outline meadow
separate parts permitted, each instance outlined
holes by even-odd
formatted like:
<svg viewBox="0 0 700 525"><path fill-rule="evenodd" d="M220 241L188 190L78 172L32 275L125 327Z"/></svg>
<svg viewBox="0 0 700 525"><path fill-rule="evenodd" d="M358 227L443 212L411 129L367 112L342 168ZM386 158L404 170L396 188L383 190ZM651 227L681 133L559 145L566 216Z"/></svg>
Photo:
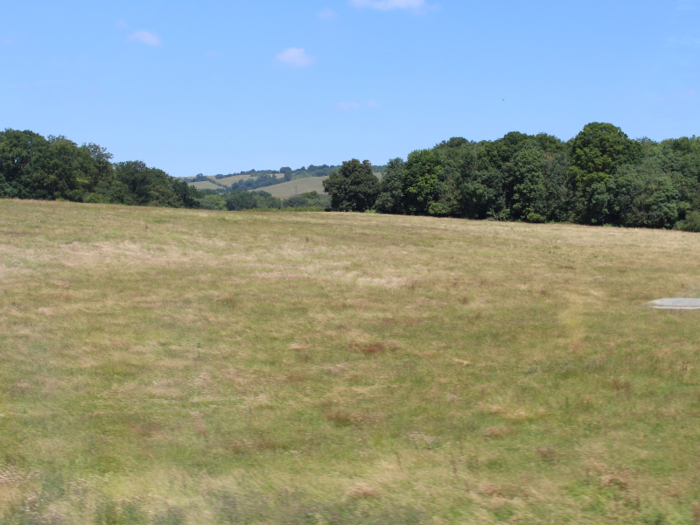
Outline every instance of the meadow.
<svg viewBox="0 0 700 525"><path fill-rule="evenodd" d="M305 178L297 179L270 186L261 188L253 191L265 191L269 193L274 197L285 199L297 195L308 192L316 191L320 194L325 194L323 183L329 177L309 177Z"/></svg>
<svg viewBox="0 0 700 525"><path fill-rule="evenodd" d="M489 222L371 214L226 212L31 201L0 200L0 523L5 524L378 524L599 523L700 524L700 312L654 311L644 303L662 297L700 297L700 235L673 231Z"/></svg>
<svg viewBox="0 0 700 525"><path fill-rule="evenodd" d="M199 190L216 190L221 188L221 187L215 184L210 181L199 181L191 183L190 182L191 186L192 186Z"/></svg>

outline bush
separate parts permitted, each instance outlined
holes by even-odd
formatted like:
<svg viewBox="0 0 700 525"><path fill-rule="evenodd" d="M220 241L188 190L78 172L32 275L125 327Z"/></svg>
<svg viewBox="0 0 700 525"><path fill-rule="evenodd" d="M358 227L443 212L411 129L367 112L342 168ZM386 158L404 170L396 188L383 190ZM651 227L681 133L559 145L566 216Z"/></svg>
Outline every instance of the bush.
<svg viewBox="0 0 700 525"><path fill-rule="evenodd" d="M700 232L700 211L694 211L689 213L684 221L681 221L676 224L676 229L683 231L692 232Z"/></svg>

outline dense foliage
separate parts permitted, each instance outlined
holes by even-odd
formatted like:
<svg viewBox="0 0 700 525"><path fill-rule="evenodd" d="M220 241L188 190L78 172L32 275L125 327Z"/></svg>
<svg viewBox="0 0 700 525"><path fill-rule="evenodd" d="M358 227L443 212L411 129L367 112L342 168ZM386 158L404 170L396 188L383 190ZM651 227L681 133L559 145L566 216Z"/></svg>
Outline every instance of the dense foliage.
<svg viewBox="0 0 700 525"><path fill-rule="evenodd" d="M150 168L140 161L111 163L112 155L96 144L86 144L79 146L62 136L46 138L30 131L6 130L0 133L0 198L44 199L83 202L179 207L197 207L199 194L194 188L156 168Z"/></svg>
<svg viewBox="0 0 700 525"><path fill-rule="evenodd" d="M324 190L331 196L331 205L334 210L347 211L365 211L373 206L379 193L379 181L373 172L371 164L367 160L362 163L354 159L343 163L339 170L331 174L327 180L323 181Z"/></svg>
<svg viewBox="0 0 700 525"><path fill-rule="evenodd" d="M278 198L265 191L232 191L225 197L210 190L204 190L206 194L200 200L200 207L205 209L239 211L256 209L261 210L287 209L302 210L322 210L330 207L330 197L326 195L321 195L314 191L283 199Z"/></svg>
<svg viewBox="0 0 700 525"><path fill-rule="evenodd" d="M646 139L631 140L620 128L604 123L590 123L571 141L565 142L546 134L530 135L514 132L494 141L473 142L462 138L453 138L430 149L411 152L406 161L399 158L389 161L381 181L372 182L369 162L349 161L329 179L326 190L331 196L332 209L342 211L372 209L384 213L461 217L473 219L509 220L531 222L567 222L595 225L607 224L634 227L673 228L700 232L700 137L665 140L659 143ZM355 175L362 165L362 177Z"/></svg>

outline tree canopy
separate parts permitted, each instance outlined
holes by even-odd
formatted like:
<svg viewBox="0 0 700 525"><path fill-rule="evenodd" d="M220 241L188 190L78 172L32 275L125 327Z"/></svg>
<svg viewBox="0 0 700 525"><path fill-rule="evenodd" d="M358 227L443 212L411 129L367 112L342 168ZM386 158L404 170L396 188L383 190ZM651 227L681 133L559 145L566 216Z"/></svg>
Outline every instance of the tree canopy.
<svg viewBox="0 0 700 525"><path fill-rule="evenodd" d="M567 142L543 133L535 135L512 132L497 140L477 142L458 137L441 142L431 149L414 151L404 160L399 158L389 161L373 209L383 213L433 215L495 220L511 220L531 222L568 222L584 224L700 230L700 138L693 136L655 142L647 138L631 139L618 127L611 124L594 122L585 126L577 136Z"/></svg>
<svg viewBox="0 0 700 525"><path fill-rule="evenodd" d="M366 160L362 163L357 158L343 163L339 170L330 174L329 178L323 182L324 189L331 197L331 206L334 211L364 211L374 206L379 192L379 181L373 172L371 163Z"/></svg>
<svg viewBox="0 0 700 525"><path fill-rule="evenodd" d="M64 200L76 202L111 203L138 205L179 207L198 207L200 194L184 181L171 177L161 170L149 167L141 161L111 163L112 155L97 144L84 144L80 146L62 136L50 136L46 138L30 131L6 130L0 133L0 197L10 198Z"/></svg>

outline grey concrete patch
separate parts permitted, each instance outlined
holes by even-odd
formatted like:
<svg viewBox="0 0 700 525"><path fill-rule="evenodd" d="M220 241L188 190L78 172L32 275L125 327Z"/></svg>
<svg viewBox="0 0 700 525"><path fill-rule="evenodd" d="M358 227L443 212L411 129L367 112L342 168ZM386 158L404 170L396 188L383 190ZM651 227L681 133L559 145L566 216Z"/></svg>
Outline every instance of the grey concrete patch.
<svg viewBox="0 0 700 525"><path fill-rule="evenodd" d="M648 304L653 308L658 309L687 310L700 310L700 299L682 298L666 298L652 301Z"/></svg>

